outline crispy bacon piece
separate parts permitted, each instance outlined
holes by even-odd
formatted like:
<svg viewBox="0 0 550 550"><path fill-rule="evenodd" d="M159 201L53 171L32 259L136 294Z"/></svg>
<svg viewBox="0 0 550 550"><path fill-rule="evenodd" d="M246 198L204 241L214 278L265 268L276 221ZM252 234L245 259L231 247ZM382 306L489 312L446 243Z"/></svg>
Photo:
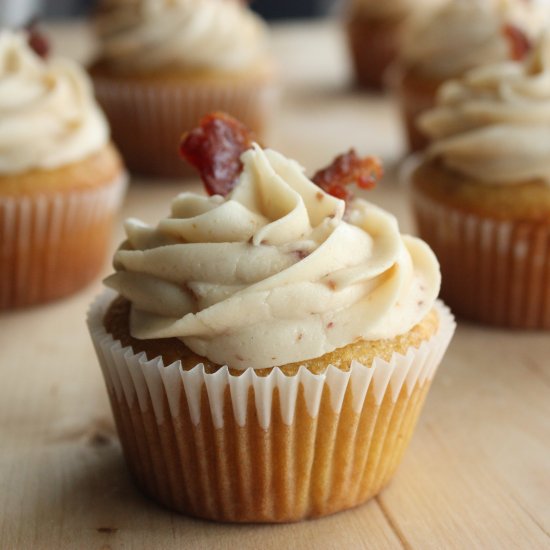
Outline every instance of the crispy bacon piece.
<svg viewBox="0 0 550 550"><path fill-rule="evenodd" d="M48 57L50 50L50 44L48 40L44 34L39 30L38 26L38 22L36 20L32 20L25 26L25 30L27 33L27 41L29 45L37 55L44 59Z"/></svg>
<svg viewBox="0 0 550 550"><path fill-rule="evenodd" d="M525 33L518 27L512 24L506 24L503 28L503 33L509 44L510 54L510 58L516 61L520 61L525 58L532 48L531 42Z"/></svg>
<svg viewBox="0 0 550 550"><path fill-rule="evenodd" d="M241 154L252 146L253 140L253 135L242 123L225 113L216 112L206 115L200 122L199 127L183 135L180 146L181 156L197 169L205 185L207 191L210 195L219 194L225 196L233 189L243 168L240 159Z"/></svg>
<svg viewBox="0 0 550 550"><path fill-rule="evenodd" d="M383 175L383 169L380 160L374 157L366 157L362 158L357 155L354 149L350 149L348 152L337 156L329 166L320 170L313 176L312 180L326 192L338 198L348 201L352 199L353 195L347 186L354 183L360 188L365 189L370 189L374 188L377 182Z"/></svg>

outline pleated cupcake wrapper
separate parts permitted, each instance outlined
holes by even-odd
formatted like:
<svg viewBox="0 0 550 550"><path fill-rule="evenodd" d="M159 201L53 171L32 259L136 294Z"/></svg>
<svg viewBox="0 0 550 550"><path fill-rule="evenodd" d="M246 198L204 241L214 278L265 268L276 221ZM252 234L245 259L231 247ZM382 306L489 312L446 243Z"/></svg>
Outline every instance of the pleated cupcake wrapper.
<svg viewBox="0 0 550 550"><path fill-rule="evenodd" d="M363 19L353 20L353 15L347 25L347 29L349 48L353 63L357 81L361 85L368 88L381 89L387 85L387 72L397 53L401 39L402 25L396 23L392 26L373 20Z"/></svg>
<svg viewBox="0 0 550 550"><path fill-rule="evenodd" d="M182 134L196 127L202 116L213 111L224 111L237 118L250 128L261 138L276 95L276 88L268 81L245 79L241 81L189 83L166 81L128 82L121 79L94 76L94 84L97 97L109 119L114 140L121 151L131 172L164 177L188 177L197 173L179 156L179 145Z"/></svg>
<svg viewBox="0 0 550 550"><path fill-rule="evenodd" d="M330 403L334 412L339 413L347 386L351 387L353 395L353 410L357 413L361 410L368 388L372 385L376 404L381 403L387 391L391 392L392 400L396 401L402 387L410 394L417 383L423 385L426 380L431 380L454 331L454 324L447 308L438 302L437 309L442 322L437 334L417 348L411 348L406 355L394 354L391 361L376 359L370 369L354 360L348 372L329 365L326 373L315 375L302 366L295 376L288 376L275 367L268 376L257 376L253 369L248 369L238 376L232 375L226 366L211 374L206 373L203 365L199 364L190 370L183 370L179 361L166 366L160 357L149 360L143 352L135 354L131 347L123 347L106 332L101 320L115 294L106 290L92 306L89 317L89 325L107 384L115 393L119 400L126 399L130 407L136 400L144 413L152 402L156 419L159 424L165 422L164 397L166 397L172 416L176 417L181 409L181 396L185 393L192 423L198 425L201 419L200 393L203 383L207 389L211 416L217 429L223 427L223 392L229 387L234 417L239 427L246 424L248 391L253 387L257 419L264 430L269 428L272 409L273 393L278 389L282 420L289 426L293 421L299 385L303 385L308 414L313 418L317 416L324 386L329 388L331 396Z"/></svg>
<svg viewBox="0 0 550 550"><path fill-rule="evenodd" d="M63 296L80 288L95 276L105 260L111 236L112 223L123 196L127 180L126 174L108 184L85 190L66 190L49 193L15 196L0 196L0 310L37 304Z"/></svg>
<svg viewBox="0 0 550 550"><path fill-rule="evenodd" d="M550 222L502 221L463 212L439 203L417 190L413 191L413 200L421 237L427 241L436 253L441 265L443 281L442 295L456 314L475 321L513 328L534 329L550 329Z"/></svg>
<svg viewBox="0 0 550 550"><path fill-rule="evenodd" d="M260 377L251 369L236 377L225 367L212 374L206 373L202 363L185 372L178 362L164 367L161 357L149 359L142 353L134 353L131 347L124 348L104 330L102 318L115 294L107 290L93 305L89 313L88 324L105 379L124 452L130 470L143 490L167 507L191 515L216 520L242 522L282 522L323 515L354 506L376 494L390 479L408 443L433 376L454 332L454 319L445 306L438 302L440 326L436 334L417 349L410 349L406 355L396 355L389 361L377 360L368 368L355 361L347 373L330 366L324 374L316 375L302 367L295 376L286 376L276 367L269 376Z"/></svg>
<svg viewBox="0 0 550 550"><path fill-rule="evenodd" d="M420 115L434 106L437 90L421 89L415 89L408 84L400 68L394 67L390 79L392 88L399 104L401 110L409 148L411 152L421 151L425 149L429 142L428 138L418 127L417 122Z"/></svg>

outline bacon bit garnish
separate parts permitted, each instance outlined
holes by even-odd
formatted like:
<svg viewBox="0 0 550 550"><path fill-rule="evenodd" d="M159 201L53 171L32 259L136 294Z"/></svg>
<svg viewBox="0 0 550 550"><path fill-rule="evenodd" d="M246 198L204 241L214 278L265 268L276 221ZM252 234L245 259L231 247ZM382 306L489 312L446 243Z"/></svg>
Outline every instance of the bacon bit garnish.
<svg viewBox="0 0 550 550"><path fill-rule="evenodd" d="M27 40L28 44L35 53L42 58L45 59L48 57L50 50L50 45L48 40L44 34L38 29L38 24L36 20L33 20L25 26L25 30L27 33Z"/></svg>
<svg viewBox="0 0 550 550"><path fill-rule="evenodd" d="M354 183L361 189L371 189L375 187L376 183L383 175L383 169L379 159L372 157L366 157L362 158L357 155L354 149L350 149L348 152L340 155L335 158L331 165L319 171L313 176L312 180L326 192L336 197L348 201L353 198L351 191L345 186Z"/></svg>
<svg viewBox="0 0 550 550"><path fill-rule="evenodd" d="M304 259L310 255L310 252L306 250L297 250L293 251L293 254L300 260Z"/></svg>
<svg viewBox="0 0 550 550"><path fill-rule="evenodd" d="M524 32L516 26L512 24L506 24L503 28L503 33L509 44L510 58L515 61L520 61L525 58L532 48L532 43Z"/></svg>
<svg viewBox="0 0 550 550"><path fill-rule="evenodd" d="M216 112L206 115L200 122L199 127L183 135L180 146L181 156L197 169L205 185L207 192L211 195L217 194L225 196L233 189L243 168L240 158L242 153L251 148L253 141L253 135L242 123L225 113Z"/></svg>

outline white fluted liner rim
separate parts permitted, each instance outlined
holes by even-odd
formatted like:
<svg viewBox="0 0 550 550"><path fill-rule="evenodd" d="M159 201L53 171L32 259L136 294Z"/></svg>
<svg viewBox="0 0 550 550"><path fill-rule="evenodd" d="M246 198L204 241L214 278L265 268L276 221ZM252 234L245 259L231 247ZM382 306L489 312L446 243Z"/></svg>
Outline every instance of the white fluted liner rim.
<svg viewBox="0 0 550 550"><path fill-rule="evenodd" d="M271 424L272 402L274 389L278 387L281 417L286 425L292 425L300 383L303 388L308 413L313 418L317 417L324 387L328 386L334 413L340 412L347 387L351 385L353 410L358 414L361 410L371 383L377 404L381 403L387 391L391 392L392 401L396 401L404 384L409 395L417 384L421 386L427 380L432 379L451 340L456 324L448 308L441 302L435 303L439 318L439 330L418 348L410 348L406 355L394 354L389 362L377 358L369 368L354 360L349 371L345 372L330 365L324 374L314 374L302 366L295 376L286 376L279 367L273 368L268 376L258 376L252 368L237 376L231 375L227 365L212 374L206 373L202 363L189 370L183 370L179 360L165 367L160 356L148 361L144 352L136 354L131 347L123 347L103 327L103 316L116 294L107 288L93 303L88 314L88 325L108 388L114 392L119 401L125 400L130 407L136 398L143 413L151 400L156 420L161 425L164 421L163 397L166 395L172 416L177 419L180 408L180 397L184 391L188 402L191 420L195 426L200 423L202 386L205 385L214 426L218 429L224 426L223 396L228 385L235 419L240 427L246 424L247 404L249 389L252 385L258 421L264 430Z"/></svg>

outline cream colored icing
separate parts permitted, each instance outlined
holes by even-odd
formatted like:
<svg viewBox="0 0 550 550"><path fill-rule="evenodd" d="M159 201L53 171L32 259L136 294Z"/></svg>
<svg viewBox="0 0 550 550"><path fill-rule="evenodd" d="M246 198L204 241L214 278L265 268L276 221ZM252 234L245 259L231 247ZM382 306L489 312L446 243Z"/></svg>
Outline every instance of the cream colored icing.
<svg viewBox="0 0 550 550"><path fill-rule="evenodd" d="M127 2L104 0L103 7L96 19L101 49L101 58L120 71L148 71L166 68L236 70L245 69L253 65L265 54L267 41L267 29L263 21L241 2L213 0L134 0Z"/></svg>
<svg viewBox="0 0 550 550"><path fill-rule="evenodd" d="M432 10L444 4L447 0L351 0L351 8L353 12L360 12L375 17L383 18L408 17L420 13L424 13L428 10Z"/></svg>
<svg viewBox="0 0 550 550"><path fill-rule="evenodd" d="M533 40L537 39L547 29L550 24L550 0L500 0L504 5L510 14L510 20L520 28L524 30L527 35Z"/></svg>
<svg viewBox="0 0 550 550"><path fill-rule="evenodd" d="M421 320L432 307L439 292L440 278L438 263L429 247L417 238L400 235L396 218L362 199L355 199L345 212L345 203L325 193L305 176L303 168L274 151L255 147L242 155L244 168L238 184L226 199L183 193L173 201L171 217L163 220L154 229L133 219L126 222L127 240L115 255L115 272L105 283L132 302L130 330L134 337L142 339L177 337L196 353L218 363L240 369L273 367L314 358L359 339L391 338L406 332Z"/></svg>
<svg viewBox="0 0 550 550"><path fill-rule="evenodd" d="M429 155L441 158L446 165L481 182L492 184L518 183L527 180L540 178L550 183L550 35L545 35L524 62L508 62L479 68L467 73L461 80L448 82L440 91L436 108L422 115L418 124L433 141L428 151Z"/></svg>
<svg viewBox="0 0 550 550"><path fill-rule="evenodd" d="M510 57L510 45L503 31L505 24L514 24L529 34L529 30L526 26L530 20L531 6L522 0L455 0L449 2L430 17L417 19L409 28L405 36L401 56L404 65L424 74L437 78L455 77L474 67L506 60Z"/></svg>
<svg viewBox="0 0 550 550"><path fill-rule="evenodd" d="M80 67L68 60L56 58L45 60L36 55L28 45L25 34L4 30L0 34L0 173L9 174L34 169L50 169L80 160L102 148L110 138L106 120L96 104L88 77Z"/></svg>

